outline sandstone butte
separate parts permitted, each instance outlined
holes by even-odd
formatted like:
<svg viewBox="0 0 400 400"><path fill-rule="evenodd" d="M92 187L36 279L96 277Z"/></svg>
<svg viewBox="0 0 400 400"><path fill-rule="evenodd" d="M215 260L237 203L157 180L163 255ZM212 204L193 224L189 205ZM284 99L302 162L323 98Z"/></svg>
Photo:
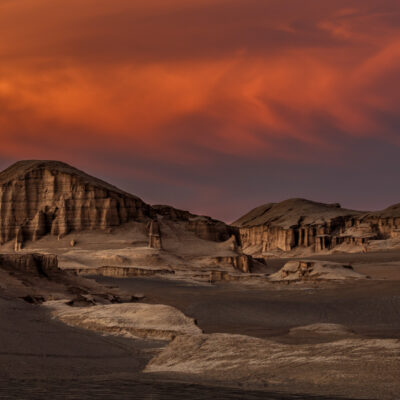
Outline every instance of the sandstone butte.
<svg viewBox="0 0 400 400"><path fill-rule="evenodd" d="M238 231L224 223L205 216L199 216L167 206L150 206L136 196L132 195L66 164L58 161L32 161L19 161L0 173L0 245L15 239L15 249L19 251L25 241L35 241L46 235L62 237L69 233L87 230L109 231L114 228L130 221L144 223L149 231L149 246L157 248L161 247L161 236L158 218L179 222L186 230L194 233L201 239L218 242L227 240Z"/></svg>
<svg viewBox="0 0 400 400"><path fill-rule="evenodd" d="M215 243L226 242L231 249L229 256L236 254L240 259L233 258L230 263L244 272L249 272L251 261L242 254L260 256L325 252L332 251L366 251L370 248L377 249L384 243L386 247L400 245L400 203L378 212L367 212L344 209L338 204L325 204L302 199L291 199L278 203L269 203L254 209L230 225L206 216L200 216L165 205L149 205L139 198L62 162L30 160L16 163L0 173L0 246L14 240L16 252L28 241L34 242L45 236L63 237L74 232L92 231L110 233L115 228L133 221L142 225L148 236L148 246L160 250L163 246L163 229L176 230L175 241L179 241L179 229L193 234L199 239Z"/></svg>
<svg viewBox="0 0 400 400"><path fill-rule="evenodd" d="M254 255L264 255L273 252L300 252L306 250L317 253L335 250L340 251L366 251L370 248L380 250L384 244L387 248L400 245L400 204L394 205L382 211L374 212L365 212L346 209L337 204L325 204L296 198L277 203L271 203L255 208L232 224L239 229L243 248L246 253Z"/></svg>

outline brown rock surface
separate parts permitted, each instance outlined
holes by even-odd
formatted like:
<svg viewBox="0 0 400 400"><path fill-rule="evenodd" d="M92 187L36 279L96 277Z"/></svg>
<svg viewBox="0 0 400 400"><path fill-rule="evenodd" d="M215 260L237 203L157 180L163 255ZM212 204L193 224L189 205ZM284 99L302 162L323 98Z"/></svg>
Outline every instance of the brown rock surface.
<svg viewBox="0 0 400 400"><path fill-rule="evenodd" d="M346 251L366 251L370 242L376 240L383 240L400 238L400 205L392 206L381 212L363 212L341 208L339 204L329 204L319 203L303 199L291 199L278 203L270 203L254 209L232 224L239 228L242 243L246 253L251 254L266 254L272 252L290 252L296 250L314 252L324 252L335 249Z"/></svg>
<svg viewBox="0 0 400 400"><path fill-rule="evenodd" d="M162 249L161 229L159 224L158 221L151 221L149 225L149 247L151 248L158 249Z"/></svg>
<svg viewBox="0 0 400 400"><path fill-rule="evenodd" d="M64 163L52 161L23 161L15 164L4 171L0 175L0 241L4 243L16 237L17 233L22 236L24 240L35 240L47 234L58 235L62 236L72 231L79 231L87 229L98 229L105 230L111 227L119 225L132 219L142 219L151 213L150 207L137 197L124 192L111 185L88 175Z"/></svg>
<svg viewBox="0 0 400 400"><path fill-rule="evenodd" d="M245 273L248 273L252 271L253 263L253 259L247 255L241 254L243 255L233 256L227 256L215 257L214 261L218 264L225 264L233 266L234 268L235 269Z"/></svg>
<svg viewBox="0 0 400 400"><path fill-rule="evenodd" d="M72 231L99 230L106 232L129 221L148 223L159 215L171 221L177 221L185 224L185 229L195 233L199 238L212 241L224 241L237 231L222 222L166 206L158 206L152 207L136 197L64 163L56 161L19 161L0 173L0 244L16 239L15 250L21 250L24 241L31 240L35 241L48 234L61 238ZM156 243L157 248L161 247L161 243Z"/></svg>
<svg viewBox="0 0 400 400"><path fill-rule="evenodd" d="M48 275L49 273L58 272L58 261L57 256L53 255L46 255L34 253L30 254L0 254L0 267L5 270L24 272L36 275Z"/></svg>
<svg viewBox="0 0 400 400"><path fill-rule="evenodd" d="M128 276L131 271L143 271L148 267L163 271L173 269L183 271L205 268L217 257L225 258L225 269L249 272L252 265L251 257L242 254L238 229L206 216L195 215L189 212L162 205L150 206L139 198L61 162L53 161L21 161L0 173L0 246L2 251L37 252L57 254L61 268L80 271L86 268L114 267L122 265L130 268L123 272L119 269L113 272Z"/></svg>
<svg viewBox="0 0 400 400"><path fill-rule="evenodd" d="M272 281L302 281L325 280L334 280L357 279L365 279L366 276L354 271L351 265L332 262L309 260L294 260L286 263L283 268L276 273L272 275L268 278Z"/></svg>
<svg viewBox="0 0 400 400"><path fill-rule="evenodd" d="M220 242L225 241L234 236L240 241L240 237L238 231L235 227L231 227L220 221L215 220L209 217L205 216L194 215L187 211L176 209L169 206L161 205L154 205L152 207L158 215L163 216L172 221L181 222L185 222L185 228L194 233L200 238L204 240Z"/></svg>

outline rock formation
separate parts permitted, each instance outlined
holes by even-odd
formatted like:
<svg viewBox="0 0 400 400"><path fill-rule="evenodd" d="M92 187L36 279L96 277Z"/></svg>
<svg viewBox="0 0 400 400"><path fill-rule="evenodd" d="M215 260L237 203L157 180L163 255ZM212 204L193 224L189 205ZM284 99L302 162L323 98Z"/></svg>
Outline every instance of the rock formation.
<svg viewBox="0 0 400 400"><path fill-rule="evenodd" d="M161 231L160 228L158 221L151 221L149 224L149 247L151 248L158 249L162 249Z"/></svg>
<svg viewBox="0 0 400 400"><path fill-rule="evenodd" d="M192 214L190 212L173 208L169 206L161 205L154 205L152 207L158 215L163 216L169 220L177 222L184 223L186 229L196 234L200 238L204 240L220 242L228 240L233 236L240 242L240 236L238 231L235 227L229 226L222 222L218 221L206 216L200 216Z"/></svg>
<svg viewBox="0 0 400 400"><path fill-rule="evenodd" d="M3 269L28 273L35 275L39 275L44 276L48 275L49 273L58 272L58 261L57 256L53 255L48 255L33 253L31 254L27 253L25 254L0 254L0 267Z"/></svg>
<svg viewBox="0 0 400 400"><path fill-rule="evenodd" d="M4 243L16 237L16 232L26 240L36 240L47 234L58 235L62 236L72 231L79 231L89 229L98 229L105 230L110 227L117 226L132 219L140 220L151 213L150 207L137 197L128 194L104 182L60 162L23 161L15 164L0 174L0 242Z"/></svg>
<svg viewBox="0 0 400 400"><path fill-rule="evenodd" d="M165 275L169 274L173 274L176 272L174 270L165 268L154 268L148 267L144 268L136 267L112 266L104 266L94 269L79 269L73 271L78 275L100 275L104 276L122 278L144 276Z"/></svg>
<svg viewBox="0 0 400 400"><path fill-rule="evenodd" d="M201 239L215 241L225 241L233 234L237 234L237 230L219 221L206 217L194 215L186 211L179 210L166 206L150 206L137 197L121 190L99 179L95 178L64 163L53 161L20 161L0 173L0 245L15 239L15 249L20 251L25 241L35 241L48 234L61 238L68 233L89 230L97 230L109 233L112 228L133 221L145 224L157 220L158 216L165 220L179 222L185 229L194 233ZM157 223L153 222L150 247L161 247L160 237L157 238Z"/></svg>
<svg viewBox="0 0 400 400"><path fill-rule="evenodd" d="M306 260L302 261L288 261L281 270L270 276L270 280L275 281L303 281L326 280L362 279L367 277L354 271L352 266L338 263L310 260Z"/></svg>
<svg viewBox="0 0 400 400"><path fill-rule="evenodd" d="M215 257L214 259L217 264L222 264L222 265L226 264L231 266L235 269L244 273L250 273L252 269L253 265L253 258L248 256L249 255L240 254L242 255L235 256Z"/></svg>
<svg viewBox="0 0 400 400"><path fill-rule="evenodd" d="M261 255L272 252L288 252L299 249L307 249L314 252L330 250L342 245L354 246L366 251L368 244L371 240L381 240L393 238L400 238L400 205L395 205L381 212L366 212L344 209L338 204L324 204L301 199L292 199L277 203L270 203L259 207L251 211L235 222L232 226L239 227L241 240L245 252L252 255L257 254Z"/></svg>
<svg viewBox="0 0 400 400"><path fill-rule="evenodd" d="M17 230L15 239L14 250L16 252L22 250L23 244L23 235L21 227L18 227Z"/></svg>
<svg viewBox="0 0 400 400"><path fill-rule="evenodd" d="M154 304L133 303L106 305L100 305L92 307L82 307L72 308L66 305L64 301L51 301L45 304L52 310L52 314L68 325L75 326L111 335L137 338L138 337L160 340L173 340L176 336L183 335L200 335L202 331L193 319L186 316L182 312L171 306Z"/></svg>

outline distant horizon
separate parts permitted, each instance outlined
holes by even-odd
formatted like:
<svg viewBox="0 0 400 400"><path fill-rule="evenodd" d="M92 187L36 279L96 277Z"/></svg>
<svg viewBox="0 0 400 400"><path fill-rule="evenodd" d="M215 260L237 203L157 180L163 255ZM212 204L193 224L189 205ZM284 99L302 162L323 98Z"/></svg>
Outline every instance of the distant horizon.
<svg viewBox="0 0 400 400"><path fill-rule="evenodd" d="M312 198L307 198L296 196L274 201L266 201L246 210L240 215L230 221L224 220L216 216L194 210L189 207L178 207L175 203L155 202L149 202L140 193L136 193L114 184L113 181L91 173L63 160L48 159L44 160L40 159L23 159L19 160L16 160L5 166L0 163L0 174L9 167L14 165L15 163L27 161L50 162L57 162L67 164L93 177L104 181L107 183L117 187L117 188L126 192L129 194L136 196L151 206L164 205L186 210L194 214L208 216L222 221L228 224L231 224L252 210L269 203L280 203L289 200L297 199L302 200L329 205L340 204L341 208L361 212L373 212L382 211L391 206L398 204L400 202L390 204L386 207L375 209L364 209L348 207L339 202L333 201L322 201Z"/></svg>
<svg viewBox="0 0 400 400"><path fill-rule="evenodd" d="M143 1L117 0L70 0L61 4L52 0L1 1L0 8L1 61L0 72L0 167L21 159L60 159L141 197L150 203L164 203L230 222L257 205L295 197L314 199L323 202L338 202L350 209L380 210L399 202L400 140L400 2L393 0L279 0L197 0Z"/></svg>

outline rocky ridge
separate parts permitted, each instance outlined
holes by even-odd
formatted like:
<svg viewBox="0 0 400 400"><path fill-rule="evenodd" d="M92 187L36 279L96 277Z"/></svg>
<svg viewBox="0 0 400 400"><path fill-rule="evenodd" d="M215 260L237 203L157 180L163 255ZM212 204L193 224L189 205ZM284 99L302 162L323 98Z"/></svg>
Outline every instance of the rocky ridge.
<svg viewBox="0 0 400 400"><path fill-rule="evenodd" d="M149 232L149 243L151 247L161 248L162 228L159 224L159 220L175 221L183 224L185 229L196 234L200 239L215 241L224 241L236 234L236 230L221 222L208 217L194 215L186 211L178 210L168 206L158 206L152 207L139 198L64 163L56 161L38 161L33 160L18 162L0 173L0 245L15 239L15 250L21 250L25 241L35 241L46 235L62 237L71 232L94 230L109 232L114 228L131 221L145 224Z"/></svg>
<svg viewBox="0 0 400 400"><path fill-rule="evenodd" d="M396 239L400 238L400 204L392 206L382 211L376 212L367 212L345 209L338 204L325 204L302 199L290 199L279 203L270 203L256 208L245 215L232 224L240 230L241 239L245 252L254 255L261 255L273 252L287 252L306 249L310 252L320 252L344 248L348 246L366 252L371 241L380 240Z"/></svg>

